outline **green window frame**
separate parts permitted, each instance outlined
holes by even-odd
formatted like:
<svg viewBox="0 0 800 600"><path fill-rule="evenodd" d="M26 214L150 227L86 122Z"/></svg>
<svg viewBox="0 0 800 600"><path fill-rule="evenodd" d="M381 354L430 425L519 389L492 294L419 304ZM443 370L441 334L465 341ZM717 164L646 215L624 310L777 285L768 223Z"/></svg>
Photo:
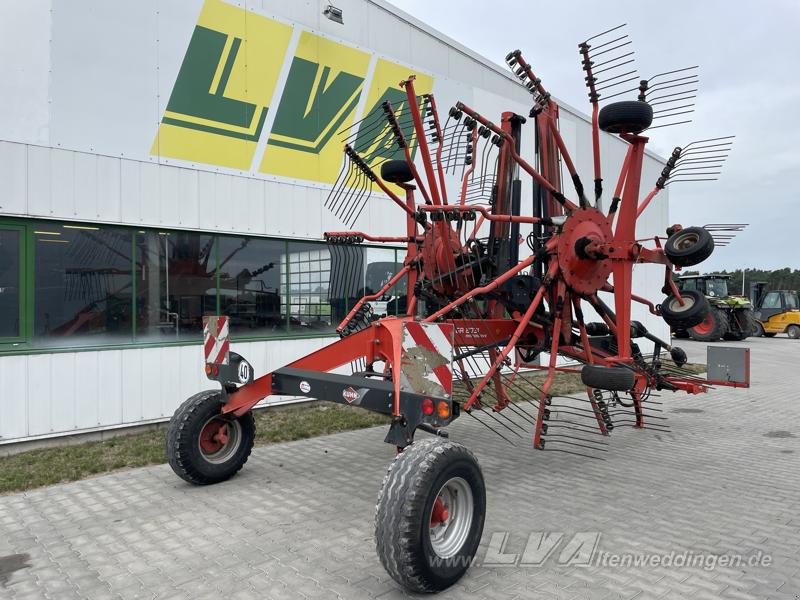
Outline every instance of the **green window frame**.
<svg viewBox="0 0 800 600"><path fill-rule="evenodd" d="M29 229L25 224L15 220L0 218L0 230L17 231L19 238L19 305L18 309L19 335L0 337L0 349L7 346L16 346L24 343L32 337L33 326L28 309L32 298L32 279L30 275L33 269L31 248L33 243L30 238Z"/></svg>
<svg viewBox="0 0 800 600"><path fill-rule="evenodd" d="M213 256L214 264L213 278L216 297L216 310L218 315L221 309L219 240L228 237L274 240L282 243L284 250L283 262L284 276L281 282L283 297L281 304L287 316L284 330L267 335L259 334L250 335L243 333L234 336L234 341L269 341L331 337L337 323L332 322L330 330L313 331L309 333L293 330L290 325L290 317L292 309L292 268L290 258L294 244L301 244L306 247L317 244L322 248L329 248L329 244L323 241L194 230L146 227L108 223L23 218L2 216L0 220L0 228L19 232L20 255L19 330L20 335L13 337L0 337L0 356L7 355L75 352L148 347L161 347L195 345L201 340L202 334L172 341L143 339L137 328L137 274L141 266L136 249L136 233L141 231L154 232L185 232L212 236L214 240ZM93 339L84 338L80 344L70 337L64 338L64 344L39 344L35 336L35 258L36 248L34 231L44 226L64 226L111 227L131 230L131 271L133 275L131 301L131 312L132 318L129 342L109 341L100 333ZM406 249L391 246L362 244L363 248L382 248L394 250L395 262L402 262ZM366 269L367 253L365 249L364 258ZM314 275L321 278L321 272Z"/></svg>

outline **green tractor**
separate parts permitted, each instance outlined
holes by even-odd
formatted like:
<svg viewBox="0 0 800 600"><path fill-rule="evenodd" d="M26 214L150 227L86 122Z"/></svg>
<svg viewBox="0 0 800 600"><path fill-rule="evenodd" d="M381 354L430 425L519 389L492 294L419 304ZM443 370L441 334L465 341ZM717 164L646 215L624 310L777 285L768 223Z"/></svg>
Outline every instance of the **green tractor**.
<svg viewBox="0 0 800 600"><path fill-rule="evenodd" d="M709 302L711 309L706 317L699 325L686 329L673 328L673 333L676 338L690 338L697 341L716 341L720 339L740 341L753 334L756 328L756 322L751 302L745 297L728 295L728 282L731 277L727 275L711 274L709 275L696 275L679 277L677 281L678 288L682 291L687 290L693 290L704 294Z"/></svg>

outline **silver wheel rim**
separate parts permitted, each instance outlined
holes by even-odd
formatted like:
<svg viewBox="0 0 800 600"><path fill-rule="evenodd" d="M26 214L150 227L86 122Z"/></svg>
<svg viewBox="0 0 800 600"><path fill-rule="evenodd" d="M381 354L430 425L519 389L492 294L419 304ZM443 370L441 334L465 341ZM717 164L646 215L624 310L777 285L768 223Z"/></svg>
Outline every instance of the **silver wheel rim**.
<svg viewBox="0 0 800 600"><path fill-rule="evenodd" d="M685 303L681 306L677 298L672 299L669 305L670 310L674 313L678 313L686 311L690 309L694 305L694 300L690 297L686 296L682 296L682 299Z"/></svg>
<svg viewBox="0 0 800 600"><path fill-rule="evenodd" d="M681 250L686 250L691 248L696 245L699 241L699 235L694 232L690 232L683 234L678 234L678 237L675 241L674 245L676 249Z"/></svg>
<svg viewBox="0 0 800 600"><path fill-rule="evenodd" d="M455 556L462 549L469 535L473 519L474 507L474 501L471 488L465 479L457 476L448 480L438 492L436 499L441 501L447 511L447 518L440 522L433 524L431 520L436 502L432 505L428 518L431 545L433 550L438 557L446 559Z"/></svg>
<svg viewBox="0 0 800 600"><path fill-rule="evenodd" d="M203 449L200 436L198 439L198 448L203 459L212 464L219 464L224 463L230 459L238 450L242 439L242 432L241 425L238 420L226 421L228 440L217 451L210 453ZM201 433L212 421L219 419L219 415L215 415L207 420L201 429Z"/></svg>

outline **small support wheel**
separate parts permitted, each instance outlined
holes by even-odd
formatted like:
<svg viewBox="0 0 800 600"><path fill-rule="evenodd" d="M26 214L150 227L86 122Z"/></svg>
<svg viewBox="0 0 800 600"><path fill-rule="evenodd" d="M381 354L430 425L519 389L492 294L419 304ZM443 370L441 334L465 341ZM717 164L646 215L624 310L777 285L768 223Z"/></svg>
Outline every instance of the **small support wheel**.
<svg viewBox="0 0 800 600"><path fill-rule="evenodd" d="M792 324L787 327L787 334L790 338L795 339L800 339L800 326Z"/></svg>
<svg viewBox="0 0 800 600"><path fill-rule="evenodd" d="M222 393L216 389L197 393L185 401L177 410L170 421L166 437L166 449L168 461L175 473L187 482L199 485L212 484L227 480L238 472L246 462L254 445L255 435L255 422L251 411L240 417L222 414Z"/></svg>
<svg viewBox="0 0 800 600"><path fill-rule="evenodd" d="M632 389L635 384L635 375L633 371L624 367L608 367L593 365L584 365L581 371L581 377L582 383L588 387L596 389L616 391L627 391Z"/></svg>
<svg viewBox="0 0 800 600"><path fill-rule="evenodd" d="M697 265L709 257L712 253L715 246L713 237L707 230L701 227L689 227L672 234L667 240L664 246L664 253L673 264L680 267L685 267Z"/></svg>
<svg viewBox="0 0 800 600"><path fill-rule="evenodd" d="M608 104L600 110L598 118L598 126L603 131L616 134L625 133L637 134L646 129L653 123L653 108L647 103L642 101L634 100L632 101L621 101Z"/></svg>
<svg viewBox="0 0 800 600"><path fill-rule="evenodd" d="M688 329L701 323L705 320L711 309L710 305L706 297L701 293L694 290L686 290L680 293L683 304L674 296L669 296L660 306L661 314L666 323L675 329Z"/></svg>
<svg viewBox="0 0 800 600"><path fill-rule="evenodd" d="M415 442L396 457L384 479L376 508L376 543L378 555L384 567L395 581L411 592L430 593L444 590L460 579L470 566L482 537L486 505L485 485L480 467L474 455L462 445L436 438Z"/></svg>
<svg viewBox="0 0 800 600"><path fill-rule="evenodd" d="M388 182L399 184L408 182L414 179L411 169L405 160L390 160L385 162L381 166L381 178Z"/></svg>

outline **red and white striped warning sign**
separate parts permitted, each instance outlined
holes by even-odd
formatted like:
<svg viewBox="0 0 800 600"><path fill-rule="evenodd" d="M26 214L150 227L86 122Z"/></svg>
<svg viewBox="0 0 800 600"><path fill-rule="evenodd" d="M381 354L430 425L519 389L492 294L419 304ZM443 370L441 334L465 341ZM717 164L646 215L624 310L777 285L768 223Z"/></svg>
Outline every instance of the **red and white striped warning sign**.
<svg viewBox="0 0 800 600"><path fill-rule="evenodd" d="M207 316L203 318L204 334L204 352L205 362L211 364L229 364L229 318L226 316Z"/></svg>
<svg viewBox="0 0 800 600"><path fill-rule="evenodd" d="M402 379L408 384L409 390L422 394L431 394L422 378L440 387L449 396L452 392L452 364L453 337L454 329L452 324L424 323L409 321L404 324L404 331L402 345Z"/></svg>

